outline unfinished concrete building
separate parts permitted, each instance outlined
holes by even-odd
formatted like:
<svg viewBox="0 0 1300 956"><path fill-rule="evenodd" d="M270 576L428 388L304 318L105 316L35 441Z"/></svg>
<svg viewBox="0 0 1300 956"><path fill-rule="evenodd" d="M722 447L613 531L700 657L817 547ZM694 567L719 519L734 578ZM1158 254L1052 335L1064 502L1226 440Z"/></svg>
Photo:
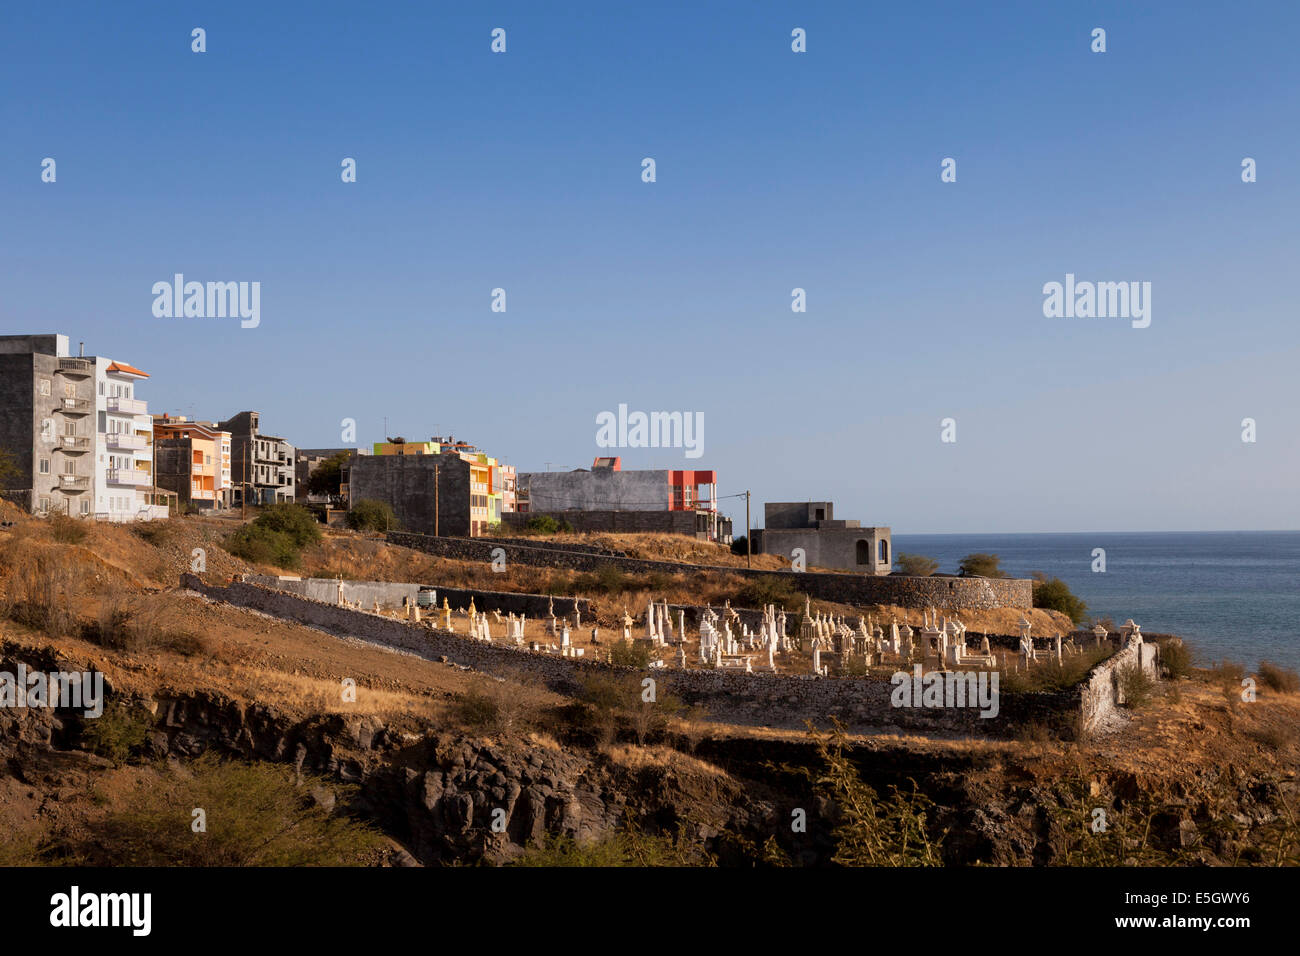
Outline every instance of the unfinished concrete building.
<svg viewBox="0 0 1300 956"><path fill-rule="evenodd" d="M795 549L802 549L807 567L856 571L868 574L889 574L892 567L892 549L889 527L862 527L857 520L834 520L832 502L767 502L764 507L765 528L753 530L753 553L774 554L793 560Z"/></svg>

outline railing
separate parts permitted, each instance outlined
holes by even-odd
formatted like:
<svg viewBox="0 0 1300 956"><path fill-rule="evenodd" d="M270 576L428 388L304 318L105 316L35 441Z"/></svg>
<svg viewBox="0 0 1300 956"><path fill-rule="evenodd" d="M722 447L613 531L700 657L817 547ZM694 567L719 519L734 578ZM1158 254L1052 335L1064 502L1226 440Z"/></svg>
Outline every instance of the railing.
<svg viewBox="0 0 1300 956"><path fill-rule="evenodd" d="M90 450L90 439L87 437L69 436L65 435L59 437L59 447L66 452L82 452Z"/></svg>
<svg viewBox="0 0 1300 956"><path fill-rule="evenodd" d="M90 359L75 357L68 358L59 358L57 364L57 370L63 373L89 375L93 370L93 363Z"/></svg>
<svg viewBox="0 0 1300 956"><path fill-rule="evenodd" d="M137 486L149 484L149 475L145 472L133 469L110 469L107 473L107 481L113 484L130 485Z"/></svg>
<svg viewBox="0 0 1300 956"><path fill-rule="evenodd" d="M145 448L147 443L143 436L130 433L107 433L106 438L107 446L122 449L141 449Z"/></svg>
<svg viewBox="0 0 1300 956"><path fill-rule="evenodd" d="M78 490L84 490L89 488L90 480L89 476L76 475L70 474L59 475L59 482L60 488Z"/></svg>
<svg viewBox="0 0 1300 956"><path fill-rule="evenodd" d="M144 414L147 410L147 401L115 396L107 398L107 405L108 411L123 414Z"/></svg>

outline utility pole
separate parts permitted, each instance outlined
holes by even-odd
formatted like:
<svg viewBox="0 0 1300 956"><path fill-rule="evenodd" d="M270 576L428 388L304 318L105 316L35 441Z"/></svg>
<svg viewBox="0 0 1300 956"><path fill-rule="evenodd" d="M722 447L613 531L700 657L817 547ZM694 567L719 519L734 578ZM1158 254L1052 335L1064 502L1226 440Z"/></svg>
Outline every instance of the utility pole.
<svg viewBox="0 0 1300 956"><path fill-rule="evenodd" d="M439 500L439 481L440 465L435 465L435 536L439 536L439 513L440 509Z"/></svg>
<svg viewBox="0 0 1300 956"><path fill-rule="evenodd" d="M747 568L752 567L752 539L750 525L750 498L751 494L748 489L745 494L746 500L746 548Z"/></svg>

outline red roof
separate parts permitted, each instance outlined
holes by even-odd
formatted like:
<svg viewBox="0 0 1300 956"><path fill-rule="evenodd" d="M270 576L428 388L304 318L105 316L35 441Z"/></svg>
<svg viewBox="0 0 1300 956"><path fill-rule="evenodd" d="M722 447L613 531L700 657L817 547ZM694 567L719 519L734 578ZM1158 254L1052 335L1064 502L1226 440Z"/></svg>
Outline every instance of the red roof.
<svg viewBox="0 0 1300 956"><path fill-rule="evenodd" d="M143 372L143 371L128 364L114 361L108 366L107 371L135 375L142 377L149 377L148 373Z"/></svg>

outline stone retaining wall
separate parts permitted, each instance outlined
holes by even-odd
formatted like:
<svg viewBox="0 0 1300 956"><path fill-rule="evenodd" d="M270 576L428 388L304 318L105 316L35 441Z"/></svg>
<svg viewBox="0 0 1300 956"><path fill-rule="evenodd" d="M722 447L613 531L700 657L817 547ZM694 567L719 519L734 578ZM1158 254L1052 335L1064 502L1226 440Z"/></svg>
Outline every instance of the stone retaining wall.
<svg viewBox="0 0 1300 956"><path fill-rule="evenodd" d="M459 610L467 608L472 598L478 611L497 610L503 613L525 614L531 617L544 617L552 603L557 616L571 616L576 606L585 615L591 614L587 598L579 598L484 590L424 585L436 589L436 605L440 608L445 597L452 608ZM344 581L344 600L370 610L377 599L382 609L401 609L407 600L415 600L422 585L418 583ZM246 574L243 580L254 585L287 592L328 604L336 604L339 580L329 578L305 578ZM430 613L427 607L422 613Z"/></svg>
<svg viewBox="0 0 1300 956"><path fill-rule="evenodd" d="M796 590L816 599L858 606L881 604L920 608L933 607L948 610L1032 607L1032 582L1027 579L1004 579L890 575L874 576L812 572L776 571L684 564L570 550L562 546L517 543L504 540L430 536L403 532L388 532L388 542L454 560L491 562L493 549L503 548L507 561L533 566L565 568L588 573L610 564L627 573L690 573L700 571L729 574L752 580L791 581Z"/></svg>

